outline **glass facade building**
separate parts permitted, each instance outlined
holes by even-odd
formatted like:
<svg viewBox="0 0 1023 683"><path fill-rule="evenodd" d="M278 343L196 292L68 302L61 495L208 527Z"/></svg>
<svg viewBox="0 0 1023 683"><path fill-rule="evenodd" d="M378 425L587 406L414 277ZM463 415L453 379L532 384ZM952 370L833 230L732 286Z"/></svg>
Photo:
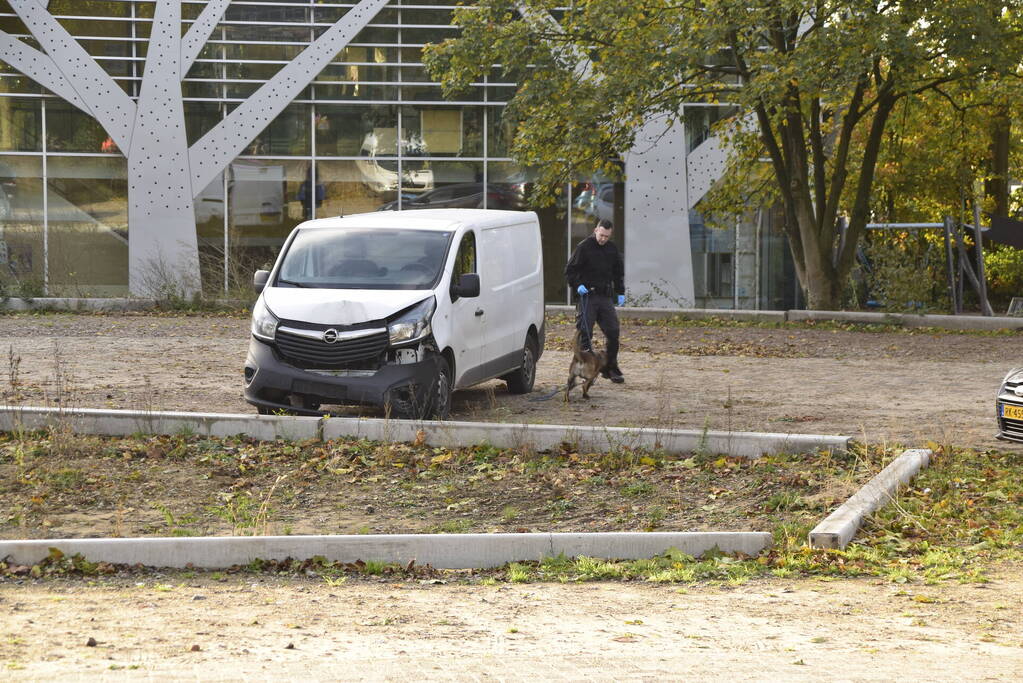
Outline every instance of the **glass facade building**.
<svg viewBox="0 0 1023 683"><path fill-rule="evenodd" d="M437 1L391 0L288 105L194 200L203 285L208 294L248 283L253 270L271 261L290 230L304 219L387 209L404 210L426 207L469 207L523 209L528 173L508 156L511 129L502 114L516 87L496 69L454 100L446 100L421 63L423 45L456 35L450 24L453 7ZM0 60L0 286L33 294L118 296L128 294L128 177L126 160L109 135L94 119ZM233 0L182 82L187 138L193 144L351 9L354 4L313 0ZM139 0L49 0L49 11L130 97L139 95L155 3ZM597 217L615 221L615 238L628 255L630 235L642 236L643 226L628 226L625 184L581 178L565 188L561 203L538 210L542 227L547 301L560 304L569 301L562 273L572 247L590 232ZM0 30L34 45L33 37L6 0L0 0ZM690 304L725 305L728 282L720 277ZM717 113L703 108L685 116L691 135L704 134ZM695 264L727 238L708 240L690 230ZM185 29L208 4L201 0L181 1ZM729 265L715 255L716 273Z"/></svg>

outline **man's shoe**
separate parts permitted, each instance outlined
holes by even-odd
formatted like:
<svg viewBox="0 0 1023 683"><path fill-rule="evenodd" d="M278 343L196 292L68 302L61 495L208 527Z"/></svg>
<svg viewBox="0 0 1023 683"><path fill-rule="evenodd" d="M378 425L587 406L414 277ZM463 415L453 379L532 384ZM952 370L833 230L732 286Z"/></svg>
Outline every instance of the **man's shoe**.
<svg viewBox="0 0 1023 683"><path fill-rule="evenodd" d="M607 379L611 379L611 375L609 371L605 368L604 368L599 373L601 377Z"/></svg>
<svg viewBox="0 0 1023 683"><path fill-rule="evenodd" d="M619 370L615 369L610 371L609 376L610 381L617 384L621 384L625 382L623 374Z"/></svg>

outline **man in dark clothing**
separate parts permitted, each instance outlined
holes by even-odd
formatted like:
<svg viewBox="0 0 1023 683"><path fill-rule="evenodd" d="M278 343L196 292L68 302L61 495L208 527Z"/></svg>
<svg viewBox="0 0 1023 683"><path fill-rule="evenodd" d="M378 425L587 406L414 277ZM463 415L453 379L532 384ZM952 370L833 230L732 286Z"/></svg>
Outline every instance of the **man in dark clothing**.
<svg viewBox="0 0 1023 683"><path fill-rule="evenodd" d="M577 246L564 271L570 288L579 295L576 324L581 333L583 343L587 349L591 348L593 325L598 324L606 339L607 364L601 375L616 383L624 383L624 378L618 366L617 358L619 346L619 323L614 304L621 306L624 302L624 266L621 254L617 248L610 240L613 228L611 221L603 219L597 223L592 236L588 237Z"/></svg>

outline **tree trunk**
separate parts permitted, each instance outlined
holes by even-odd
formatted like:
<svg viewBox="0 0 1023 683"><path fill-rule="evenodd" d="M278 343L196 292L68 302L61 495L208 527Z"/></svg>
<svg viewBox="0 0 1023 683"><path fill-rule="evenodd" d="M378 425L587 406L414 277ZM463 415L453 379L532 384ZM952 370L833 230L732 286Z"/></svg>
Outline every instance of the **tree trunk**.
<svg viewBox="0 0 1023 683"><path fill-rule="evenodd" d="M1010 133L1011 121L1008 110L1003 108L998 111L993 118L990 131L991 136L990 153L990 176L985 183L985 194L994 201L991 213L993 217L1007 218L1009 203L1009 175Z"/></svg>
<svg viewBox="0 0 1023 683"><path fill-rule="evenodd" d="M181 85L180 3L162 2L157 4L142 84L138 99L130 149L127 153L129 180L129 280L132 293L145 296L190 298L201 290L193 196Z"/></svg>
<svg viewBox="0 0 1023 683"><path fill-rule="evenodd" d="M130 155L128 161L129 195L129 280L131 293L140 296L159 298L176 297L189 298L200 291L198 253L193 199L189 174L180 171L181 167L168 159L154 159L147 155ZM188 149L182 139L178 150Z"/></svg>

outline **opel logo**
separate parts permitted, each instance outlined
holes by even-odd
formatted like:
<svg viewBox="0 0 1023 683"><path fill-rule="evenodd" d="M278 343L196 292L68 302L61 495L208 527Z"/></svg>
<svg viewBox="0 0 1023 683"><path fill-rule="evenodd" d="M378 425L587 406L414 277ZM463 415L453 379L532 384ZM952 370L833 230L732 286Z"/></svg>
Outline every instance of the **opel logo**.
<svg viewBox="0 0 1023 683"><path fill-rule="evenodd" d="M1013 389L1014 394L1017 396L1023 397L1023 384L1021 384Z"/></svg>
<svg viewBox="0 0 1023 683"><path fill-rule="evenodd" d="M322 338L325 343L329 344L333 344L337 342L338 338L338 331L332 328L326 330L323 334Z"/></svg>

